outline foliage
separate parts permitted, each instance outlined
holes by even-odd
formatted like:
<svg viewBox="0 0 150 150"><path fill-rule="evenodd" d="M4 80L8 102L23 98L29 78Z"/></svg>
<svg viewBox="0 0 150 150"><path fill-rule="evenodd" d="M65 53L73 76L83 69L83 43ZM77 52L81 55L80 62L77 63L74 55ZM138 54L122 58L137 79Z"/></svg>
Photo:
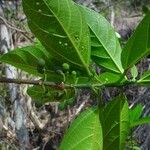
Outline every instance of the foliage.
<svg viewBox="0 0 150 150"><path fill-rule="evenodd" d="M129 117L128 104L125 97L123 96L118 96L109 103L108 104L108 105L100 110L100 120L102 125L103 137L103 149L108 150L116 150L116 149L120 150L124 149L125 141L126 137L127 138L129 127Z"/></svg>
<svg viewBox="0 0 150 150"><path fill-rule="evenodd" d="M88 68L87 68L90 62L90 43L89 30L87 26L83 16L80 11L78 7L74 5L75 4L71 1L66 0L60 1L43 1L37 2L37 0L25 0L27 1L23 1L24 12L26 13L28 19L28 23L30 28L35 35L41 42L48 51L51 56L53 56L58 64L62 64L65 62L69 64L73 68L77 68L81 70L89 72Z"/></svg>
<svg viewBox="0 0 150 150"><path fill-rule="evenodd" d="M73 123L65 136L60 147L60 150L75 150L84 149L89 150L87 149L98 150L98 149L101 150L103 149L103 144L102 128L99 119L99 109L97 108L91 108L82 113L81 114Z"/></svg>
<svg viewBox="0 0 150 150"><path fill-rule="evenodd" d="M0 57L0 61L10 64L31 74L41 77L44 83L39 86L35 85L28 89L28 94L41 105L49 101L60 101L60 109L62 110L74 102L76 94L77 88L90 88L95 95L99 105L95 108L90 108L81 114L72 124L68 131L65 135L60 146L60 150L111 150L123 150L126 144L126 140L132 128L136 126L150 122L150 117L141 118L142 106L138 105L133 109L129 109L128 101L123 93L112 99L109 103L104 105L98 90L108 86L123 86L131 84L144 85L150 85L150 71L145 72L139 80L136 79L138 75L138 71L135 65L144 57L150 54L150 12L147 12L144 18L139 25L132 36L122 49L113 29L106 19L98 13L85 7L79 5L70 0L23 0L23 8L28 20L29 27L39 41L33 45L15 50ZM54 88L45 86L44 81L59 84L62 88L58 90ZM97 64L98 66L103 68L104 72L100 75L92 68L92 64ZM129 70L131 71L132 79L128 79L127 74ZM65 85L67 85L68 89L64 89Z"/></svg>
<svg viewBox="0 0 150 150"><path fill-rule="evenodd" d="M138 84L139 83L143 85L150 85L150 71L146 71L142 76L140 80L138 80Z"/></svg>
<svg viewBox="0 0 150 150"><path fill-rule="evenodd" d="M121 62L121 51L122 51L117 37L114 31L111 26L104 17L93 11L87 8L81 7L82 10L85 15L87 23L90 29L91 33L91 55L92 59L95 63L108 69L109 70L110 70L117 73L123 73L123 70Z"/></svg>
<svg viewBox="0 0 150 150"><path fill-rule="evenodd" d="M150 12L149 12L140 23L139 25L132 36L128 41L125 46L122 52L122 63L125 70L126 70L131 67L140 60L144 57L148 55L150 52Z"/></svg>
<svg viewBox="0 0 150 150"><path fill-rule="evenodd" d="M149 123L150 121L150 117L145 117L141 118L142 113L143 109L142 105L138 104L140 105L137 105L134 109L130 109L129 111L130 125L131 128L134 127L147 123Z"/></svg>

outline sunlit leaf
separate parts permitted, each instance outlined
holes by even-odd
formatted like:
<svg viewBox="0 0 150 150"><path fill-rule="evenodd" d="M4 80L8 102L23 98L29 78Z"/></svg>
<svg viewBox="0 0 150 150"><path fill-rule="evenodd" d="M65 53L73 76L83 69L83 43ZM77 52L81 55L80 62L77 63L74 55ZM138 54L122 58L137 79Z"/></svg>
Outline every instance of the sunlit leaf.
<svg viewBox="0 0 150 150"><path fill-rule="evenodd" d="M92 108L89 109L82 113L80 115L72 124L67 132L64 137L60 147L59 150L103 150L103 143L102 130L101 125L99 119L99 113L98 109Z"/></svg>
<svg viewBox="0 0 150 150"><path fill-rule="evenodd" d="M45 63L45 65L43 66L45 70L45 74L47 75L47 79L49 79L49 81L62 81L62 77L58 74L57 75L56 71L54 67L56 65L52 64L54 63L51 57L47 51L45 49L40 43L36 43L33 45L21 48L18 48L12 51L1 56L0 59L1 62L7 63L20 69L36 76L43 77L45 77L44 76L43 72L42 75L38 70L38 64L40 59L42 59Z"/></svg>
<svg viewBox="0 0 150 150"><path fill-rule="evenodd" d="M90 59L90 43L89 30L82 14L79 8L75 5L73 1L69 0L39 0L41 1L33 0L23 0L23 5L24 11L27 17L29 26L32 31L45 47L50 54L57 60L60 64L67 63L72 67L78 69L78 70L82 70L89 74L90 74L88 67Z"/></svg>
<svg viewBox="0 0 150 150"><path fill-rule="evenodd" d="M10 64L27 72L30 73L37 75L39 75L39 73L37 71L37 63L39 59L40 58L41 58L46 61L46 67L48 67L49 66L51 62L50 63L50 58L47 56L49 56L48 54L42 46L39 46L33 45L31 46L24 47L22 48L18 48L10 52L5 54L0 57L0 61Z"/></svg>
<svg viewBox="0 0 150 150"><path fill-rule="evenodd" d="M81 10L83 11L86 18L86 20L91 32L91 54L92 60L98 64L99 65L107 69L117 73L123 73L123 70L121 62L121 51L122 51L117 37L116 36L114 29L113 29L108 21L102 16L98 13L94 11L87 8L80 6Z"/></svg>
<svg viewBox="0 0 150 150"><path fill-rule="evenodd" d="M98 78L102 83L107 85L108 84L115 84L116 86L124 82L125 80L126 82L126 78L124 76L122 79L122 75L117 73L107 72L105 72L101 74L98 76Z"/></svg>

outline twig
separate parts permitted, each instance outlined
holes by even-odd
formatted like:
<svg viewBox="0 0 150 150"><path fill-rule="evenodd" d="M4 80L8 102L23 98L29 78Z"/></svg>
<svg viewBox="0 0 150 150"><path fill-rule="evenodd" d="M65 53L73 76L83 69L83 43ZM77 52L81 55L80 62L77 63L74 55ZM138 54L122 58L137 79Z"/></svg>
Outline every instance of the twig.
<svg viewBox="0 0 150 150"><path fill-rule="evenodd" d="M44 144L42 148L42 150L45 150L45 148L47 144L49 139L44 143Z"/></svg>
<svg viewBox="0 0 150 150"><path fill-rule="evenodd" d="M67 119L66 130L69 126L69 124L71 120L71 113L69 105L67 108Z"/></svg>
<svg viewBox="0 0 150 150"><path fill-rule="evenodd" d="M30 97L27 97L27 109L29 113L29 117L33 123L36 128L36 129L41 130L44 128L46 123L43 124L42 122L36 114L33 108L31 102L32 104L32 101Z"/></svg>
<svg viewBox="0 0 150 150"><path fill-rule="evenodd" d="M57 84L53 82L38 80L25 80L23 79L19 80L21 79L16 79L6 78L2 77L1 79L0 77L0 83L10 83L21 84L36 85L41 85L48 86L55 89L62 90L66 89L79 88L91 88L92 86L96 87L100 87L104 85L102 84L86 84L88 83L84 84L65 84L62 82L59 84Z"/></svg>
<svg viewBox="0 0 150 150"><path fill-rule="evenodd" d="M22 33L30 33L30 32L19 29L13 26L6 20L1 16L0 17L0 18L8 28L15 30Z"/></svg>
<svg viewBox="0 0 150 150"><path fill-rule="evenodd" d="M77 110L76 109L75 116L77 116L79 114L82 109L83 108L84 108L85 103L86 105L86 101L83 101Z"/></svg>
<svg viewBox="0 0 150 150"><path fill-rule="evenodd" d="M1 16L0 17L0 18L4 23L7 27L13 30L15 30L23 34L30 42L34 42L34 40L25 34L30 33L32 32L30 32L19 29L15 27L13 27L15 26L10 24L12 23L10 23L5 19Z"/></svg>
<svg viewBox="0 0 150 150"><path fill-rule="evenodd" d="M143 15L141 14L138 14L130 16L127 18L134 18L139 17L143 17Z"/></svg>
<svg viewBox="0 0 150 150"><path fill-rule="evenodd" d="M6 132L7 130L7 136L10 138L14 138L12 139L16 140L16 137L14 133L13 132L12 133L10 129L9 131L9 128L4 125L3 124L3 128Z"/></svg>
<svg viewBox="0 0 150 150"><path fill-rule="evenodd" d="M64 89L64 86L63 81L61 84L57 84L53 82L44 81L40 80L27 80L21 79L23 80L17 79L5 78L1 77L3 78L0 78L0 83L9 83L22 84L26 84L30 85L28 84L35 85L41 85L50 86L50 87L62 90ZM65 85L65 88L71 88L71 86L69 85Z"/></svg>
<svg viewBox="0 0 150 150"><path fill-rule="evenodd" d="M31 150L39 150L41 148L39 147L35 148Z"/></svg>
<svg viewBox="0 0 150 150"><path fill-rule="evenodd" d="M22 35L27 38L30 42L34 43L34 40L30 37L27 35L26 34L28 33L22 32Z"/></svg>
<svg viewBox="0 0 150 150"><path fill-rule="evenodd" d="M65 84L62 82L58 84L53 82L48 81L36 80L30 80L18 79L6 78L2 77L1 79L0 77L0 83L10 83L21 84L36 85L41 85L48 86L52 88L60 90L69 89L75 88L82 89L91 89L93 87L104 87L102 86L109 87L120 87L132 84L132 85L137 83L135 82L137 81L128 81L120 83L119 82L113 83L98 83L96 84L92 83L94 84L89 83L81 84Z"/></svg>
<svg viewBox="0 0 150 150"><path fill-rule="evenodd" d="M110 18L112 27L114 27L115 16L114 7L115 6L111 6L111 20Z"/></svg>

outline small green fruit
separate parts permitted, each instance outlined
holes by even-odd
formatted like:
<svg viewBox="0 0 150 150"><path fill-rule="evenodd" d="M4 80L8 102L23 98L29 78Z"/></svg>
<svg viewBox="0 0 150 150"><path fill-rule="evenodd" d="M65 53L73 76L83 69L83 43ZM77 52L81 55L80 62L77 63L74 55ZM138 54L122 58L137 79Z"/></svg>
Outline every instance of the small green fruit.
<svg viewBox="0 0 150 150"><path fill-rule="evenodd" d="M78 75L77 74L77 72L76 71L72 71L71 75L72 74L74 76Z"/></svg>
<svg viewBox="0 0 150 150"><path fill-rule="evenodd" d="M62 66L64 70L69 70L70 67L69 64L65 63L64 62Z"/></svg>
<svg viewBox="0 0 150 150"><path fill-rule="evenodd" d="M45 66L45 60L41 58L38 60L37 67L37 71L42 74L44 73L45 69L44 70Z"/></svg>
<svg viewBox="0 0 150 150"><path fill-rule="evenodd" d="M45 65L45 60L41 58L38 60L38 64L37 65L41 67L44 67Z"/></svg>

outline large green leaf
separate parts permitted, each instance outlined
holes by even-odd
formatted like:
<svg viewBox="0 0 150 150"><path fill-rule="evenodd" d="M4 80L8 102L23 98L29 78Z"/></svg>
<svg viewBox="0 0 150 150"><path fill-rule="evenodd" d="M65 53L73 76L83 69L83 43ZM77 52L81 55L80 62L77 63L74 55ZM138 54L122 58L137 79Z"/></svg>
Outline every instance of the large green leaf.
<svg viewBox="0 0 150 150"><path fill-rule="evenodd" d="M90 41L89 30L82 14L82 13L79 8L75 5L73 1L69 0L23 0L23 5L24 11L27 17L29 26L32 31L35 35L41 42L52 56L59 62L62 63L67 62L71 67L75 67L76 69L81 70L88 72L89 75L90 73L88 67L90 59Z"/></svg>
<svg viewBox="0 0 150 150"><path fill-rule="evenodd" d="M45 65L43 66L46 70L45 74L46 73L49 80L54 81L62 81L62 77L59 74L55 73L54 66L53 64L52 66L52 60L49 54L45 49L40 43L35 43L37 44L21 48L16 49L10 52L5 54L0 57L0 61L3 62L7 63L16 67L31 74L38 76L43 77L43 74L39 73L37 69L38 65L39 59L43 59L41 60L45 61Z"/></svg>
<svg viewBox="0 0 150 150"><path fill-rule="evenodd" d="M131 67L145 56L149 54L150 54L150 12L149 12L140 23L132 36L128 41L125 46L122 52L122 63L125 70Z"/></svg>
<svg viewBox="0 0 150 150"><path fill-rule="evenodd" d="M146 71L142 76L140 79L141 80L136 81L139 82L137 83L141 85L145 85L149 86L150 84L150 71Z"/></svg>
<svg viewBox="0 0 150 150"><path fill-rule="evenodd" d="M91 108L82 113L73 123L64 137L60 147L59 150L103 150L103 143L102 130L101 125L99 119L99 113L98 109L92 108Z"/></svg>
<svg viewBox="0 0 150 150"><path fill-rule="evenodd" d="M119 96L114 99L107 105L106 106L101 112L100 110L100 118L102 123L103 135L103 150L124 150L124 148L128 132L129 128L129 119L128 108L128 104L125 97L123 96Z"/></svg>
<svg viewBox="0 0 150 150"><path fill-rule="evenodd" d="M50 64L50 60L48 54L43 47L38 45L39 46L35 45L31 45L31 46L24 47L22 48L18 48L10 52L5 54L0 57L0 61L10 64L27 72L33 74L38 75L39 73L37 71L37 66L39 58L41 58L46 61L46 64L44 65L49 66Z"/></svg>
<svg viewBox="0 0 150 150"><path fill-rule="evenodd" d="M123 70L121 62L121 51L122 51L118 40L116 36L115 32L108 21L102 16L98 13L94 11L87 8L81 6L81 10L83 11L86 18L86 20L91 32L91 46L92 46L91 50L91 54L93 61L97 63L99 65L107 69L117 73L123 73Z"/></svg>

